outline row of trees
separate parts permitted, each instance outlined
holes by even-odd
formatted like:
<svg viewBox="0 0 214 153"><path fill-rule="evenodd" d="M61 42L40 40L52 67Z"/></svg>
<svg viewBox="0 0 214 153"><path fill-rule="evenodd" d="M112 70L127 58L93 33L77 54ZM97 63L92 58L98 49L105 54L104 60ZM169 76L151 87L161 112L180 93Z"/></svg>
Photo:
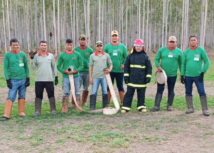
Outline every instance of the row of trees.
<svg viewBox="0 0 214 153"><path fill-rule="evenodd" d="M162 46L166 45L168 36L175 35L178 39L178 43L182 50L188 47L188 37L193 34L198 36L200 41L201 47L205 45L214 48L214 41L213 37L214 29L214 0L140 0L14 0L1 0L0 9L1 7L0 18L0 50L9 50L9 39L15 37L20 41L21 48L29 50L38 46L38 42L41 40L47 40L50 48L57 56L64 48L64 43L66 38L72 38L76 44L80 34L86 34L88 40L88 44L93 47L97 40L102 40L106 45L110 40L110 32L115 29L119 31L120 41L125 44L128 48L132 47L133 41L137 38L142 38L145 42L146 51L153 51Z"/></svg>

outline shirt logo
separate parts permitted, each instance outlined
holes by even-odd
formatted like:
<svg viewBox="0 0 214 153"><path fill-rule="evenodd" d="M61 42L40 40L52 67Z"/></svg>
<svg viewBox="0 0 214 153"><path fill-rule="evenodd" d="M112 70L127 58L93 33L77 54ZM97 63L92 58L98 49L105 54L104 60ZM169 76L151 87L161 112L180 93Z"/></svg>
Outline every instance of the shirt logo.
<svg viewBox="0 0 214 153"><path fill-rule="evenodd" d="M88 53L84 53L87 55L88 55Z"/></svg>
<svg viewBox="0 0 214 153"><path fill-rule="evenodd" d="M75 57L71 58L74 60L75 60Z"/></svg>
<svg viewBox="0 0 214 153"><path fill-rule="evenodd" d="M120 51L120 49L117 49L117 51Z"/></svg>
<svg viewBox="0 0 214 153"><path fill-rule="evenodd" d="M49 61L51 61L51 59L46 59Z"/></svg>
<svg viewBox="0 0 214 153"><path fill-rule="evenodd" d="M102 59L105 60L107 59Z"/></svg>

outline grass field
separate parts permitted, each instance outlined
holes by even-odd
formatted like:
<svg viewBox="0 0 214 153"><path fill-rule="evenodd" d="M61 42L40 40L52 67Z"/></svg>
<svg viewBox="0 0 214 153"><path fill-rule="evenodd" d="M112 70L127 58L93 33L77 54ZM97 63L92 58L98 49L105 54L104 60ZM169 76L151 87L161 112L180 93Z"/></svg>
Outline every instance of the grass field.
<svg viewBox="0 0 214 153"><path fill-rule="evenodd" d="M211 111L211 117L204 117L201 112L201 108L198 95L194 97L196 113L189 115L185 115L186 103L183 95L176 95L173 107L175 110L171 112L166 112L166 97L163 98L161 106L161 111L154 113L148 112L144 114L140 113L136 110L136 98L133 102L131 112L124 115L120 113L110 116L106 116L100 113L94 114L87 114L78 112L75 110L69 110L68 114L64 115L60 115L61 101L57 101L57 108L58 116L53 116L49 113L50 110L48 102L44 100L42 107L42 116L33 119L34 109L33 96L31 101L26 104L26 118L22 118L18 117L18 107L17 102L14 103L10 121L4 122L0 122L0 152L54 152L65 153L70 152L74 153L78 152L83 153L87 152L104 153L109 153L114 152L118 153L125 152L135 152L133 153L152 152L168 152L212 152L214 148L213 142L214 138L214 128L212 110L213 112L213 102L214 96L208 96L208 104ZM205 82L213 81L213 76L214 60L211 60L211 64L209 69L205 76ZM6 89L6 84L3 73L0 73L0 93L3 94L1 89ZM146 99L146 105L148 110L154 106L154 98L151 97ZM31 86L34 86L34 81L35 71L31 71ZM4 101L0 101L0 113L3 113L4 109ZM0 72L3 72L3 64L0 64ZM101 102L98 102L97 108L101 108ZM152 83L155 83L154 74L152 78ZM155 73L156 69L153 65L153 74ZM83 107L88 110L89 106ZM58 86L61 86L61 82ZM184 88L182 89L184 93Z"/></svg>

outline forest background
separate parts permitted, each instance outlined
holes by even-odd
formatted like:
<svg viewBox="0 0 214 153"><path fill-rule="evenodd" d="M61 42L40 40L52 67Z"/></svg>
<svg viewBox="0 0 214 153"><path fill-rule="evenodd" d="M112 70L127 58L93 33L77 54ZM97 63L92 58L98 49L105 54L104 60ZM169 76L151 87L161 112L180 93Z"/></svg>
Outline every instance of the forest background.
<svg viewBox="0 0 214 153"><path fill-rule="evenodd" d="M144 40L146 49L148 52L155 51L160 47L166 45L167 39L170 35L175 35L178 39L178 46L184 51L188 46L188 39L190 35L197 35L199 39L199 42L202 47L206 46L214 49L214 39L212 38L214 33L214 0L0 0L0 26L0 49L2 53L9 50L9 39L16 37L20 42L22 50L28 50L38 47L39 40L47 40L49 45L49 49L53 51L56 56L64 49L64 45L65 39L70 38L74 39L76 46L79 35L82 34L86 34L88 41L88 45L94 47L95 42L98 40L102 40L105 44L110 42L110 32L115 29L119 31L120 41L125 44L128 48L131 48L133 43L136 38L141 38Z"/></svg>

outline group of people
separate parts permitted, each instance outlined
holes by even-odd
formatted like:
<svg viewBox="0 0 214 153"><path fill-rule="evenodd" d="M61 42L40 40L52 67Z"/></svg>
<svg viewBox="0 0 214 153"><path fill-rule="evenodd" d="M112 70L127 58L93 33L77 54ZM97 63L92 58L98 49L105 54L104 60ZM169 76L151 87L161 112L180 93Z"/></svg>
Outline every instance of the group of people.
<svg viewBox="0 0 214 153"><path fill-rule="evenodd" d="M46 89L47 95L49 99L51 114L57 115L55 98L54 93L54 84L58 85L58 74L57 70L62 73L62 89L63 93L61 114L66 114L70 108L76 107L78 111L80 110L76 106L72 96L70 107L69 106L70 93L71 89L69 75L73 75L74 81L75 95L76 103L80 106L86 105L87 99L89 92L89 84L92 84L90 98L90 110L96 110L96 99L99 86L101 83L102 91L102 103L104 108L110 105L111 96L105 75L110 74L112 82L116 81L117 87L122 108L121 113L126 113L130 111L135 89L137 90L137 109L144 114L147 111L145 103L145 95L147 84L151 81L152 71L152 67L151 62L144 48L144 43L142 39L136 39L133 45L133 48L129 56L125 45L119 42L119 36L118 31L114 30L111 33L111 42L104 47L102 41L97 41L95 45L95 52L91 47L87 46L87 40L85 35L80 35L79 40L79 45L75 47L72 39L67 39L65 43L65 50L59 56L56 64L54 55L48 51L47 41L40 41L38 53L33 51L29 52L31 69L36 69L35 84L35 112L32 117L38 117L41 113L41 109L44 89ZM178 69L180 70L181 78L181 83L185 84L186 94L186 100L188 109L185 113L189 114L194 112L194 108L192 94L192 86L194 81L199 93L202 107L203 115L209 116L209 112L207 106L207 100L204 87L203 77L209 66L209 60L205 50L198 46L197 36L190 36L189 41L190 47L183 53L177 46L177 40L175 36L170 36L168 40L167 46L160 48L155 57L155 64L159 72L165 70L167 77L168 95L167 110L172 111L173 100L175 95L174 90ZM25 117L25 103L26 89L30 84L30 80L28 62L27 58L24 52L20 51L18 39L10 39L10 45L11 51L7 52L4 57L4 73L9 91L5 106L4 114L1 121L5 121L9 119L11 114L12 106L18 91L18 113L20 117ZM159 111L165 84L161 84L157 83L157 90L154 107L149 111ZM124 92L123 81L127 86L127 90L125 95ZM79 92L83 84L83 93Z"/></svg>

